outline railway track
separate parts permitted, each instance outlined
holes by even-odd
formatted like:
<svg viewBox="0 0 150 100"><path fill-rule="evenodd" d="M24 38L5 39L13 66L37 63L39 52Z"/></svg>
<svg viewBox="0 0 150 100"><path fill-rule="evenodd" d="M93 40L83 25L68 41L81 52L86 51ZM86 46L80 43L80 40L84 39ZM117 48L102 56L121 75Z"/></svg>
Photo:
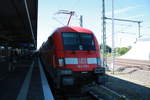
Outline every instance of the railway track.
<svg viewBox="0 0 150 100"><path fill-rule="evenodd" d="M123 95L121 95L118 93L102 85L98 85L96 84L92 86L87 87L89 86L86 87L87 91L87 93L93 97L93 100L127 100L127 98Z"/></svg>
<svg viewBox="0 0 150 100"><path fill-rule="evenodd" d="M150 61L144 60L138 60L126 59L116 58L115 61L115 66L128 67L134 67L138 68L142 70L150 70ZM107 61L108 65L111 65L111 58L108 58Z"/></svg>
<svg viewBox="0 0 150 100"><path fill-rule="evenodd" d="M80 95L78 95L80 94L76 95L72 96L74 95L63 94L63 96L65 96L65 98L63 97L58 99L61 100L127 100L127 98L123 95L121 95L114 91L102 85L92 84L93 85L89 84L91 85L87 85L83 87L82 86L80 93L81 91Z"/></svg>

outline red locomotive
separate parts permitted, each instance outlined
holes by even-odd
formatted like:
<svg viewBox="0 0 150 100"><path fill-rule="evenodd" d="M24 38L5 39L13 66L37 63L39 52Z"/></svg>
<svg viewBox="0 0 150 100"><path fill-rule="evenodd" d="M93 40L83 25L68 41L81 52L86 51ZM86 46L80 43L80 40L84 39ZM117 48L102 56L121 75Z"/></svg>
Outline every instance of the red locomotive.
<svg viewBox="0 0 150 100"><path fill-rule="evenodd" d="M54 84L58 87L63 86L72 86L78 84L84 83L88 83L92 81L95 81L99 83L104 83L105 74L105 70L101 65L100 52L98 43L95 36L94 36L93 32L87 29L79 27L72 27L66 26L64 27L58 28L48 39L41 47L39 51L40 52L40 56L45 66L45 69L49 74L53 80Z"/></svg>

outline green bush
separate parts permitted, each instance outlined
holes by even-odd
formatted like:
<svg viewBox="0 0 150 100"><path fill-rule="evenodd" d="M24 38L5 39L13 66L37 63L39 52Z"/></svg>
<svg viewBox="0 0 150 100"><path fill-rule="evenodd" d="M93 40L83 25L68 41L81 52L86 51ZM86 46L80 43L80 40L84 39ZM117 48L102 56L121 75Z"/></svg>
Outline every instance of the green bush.
<svg viewBox="0 0 150 100"><path fill-rule="evenodd" d="M121 56L128 52L131 48L131 46L127 47L115 48L115 56ZM113 55L111 54L112 48L107 45L106 44L105 50L106 48L105 54L106 52L107 57L111 57ZM103 44L100 45L101 52L102 52L103 46Z"/></svg>
<svg viewBox="0 0 150 100"><path fill-rule="evenodd" d="M120 55L120 56L123 55L129 51L131 47L124 47L120 48L116 48L116 53Z"/></svg>

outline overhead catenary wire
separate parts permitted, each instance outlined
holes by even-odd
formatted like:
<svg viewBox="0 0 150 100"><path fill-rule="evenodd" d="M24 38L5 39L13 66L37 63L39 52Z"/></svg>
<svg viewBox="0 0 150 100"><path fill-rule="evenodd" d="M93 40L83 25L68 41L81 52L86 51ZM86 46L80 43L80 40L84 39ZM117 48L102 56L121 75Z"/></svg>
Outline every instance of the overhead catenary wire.
<svg viewBox="0 0 150 100"><path fill-rule="evenodd" d="M64 25L66 25L57 19L58 18L53 17L51 18L55 20L60 24Z"/></svg>

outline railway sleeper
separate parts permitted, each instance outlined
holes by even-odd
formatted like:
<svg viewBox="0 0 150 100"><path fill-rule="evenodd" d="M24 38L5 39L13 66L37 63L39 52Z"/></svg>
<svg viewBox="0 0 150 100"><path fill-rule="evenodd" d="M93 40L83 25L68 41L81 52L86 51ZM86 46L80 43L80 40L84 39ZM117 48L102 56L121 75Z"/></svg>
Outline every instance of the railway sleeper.
<svg viewBox="0 0 150 100"><path fill-rule="evenodd" d="M121 95L114 91L108 88L103 86L104 85L99 85L95 83L87 85L82 88L83 93L85 93L89 94L97 100L129 100L123 95Z"/></svg>

